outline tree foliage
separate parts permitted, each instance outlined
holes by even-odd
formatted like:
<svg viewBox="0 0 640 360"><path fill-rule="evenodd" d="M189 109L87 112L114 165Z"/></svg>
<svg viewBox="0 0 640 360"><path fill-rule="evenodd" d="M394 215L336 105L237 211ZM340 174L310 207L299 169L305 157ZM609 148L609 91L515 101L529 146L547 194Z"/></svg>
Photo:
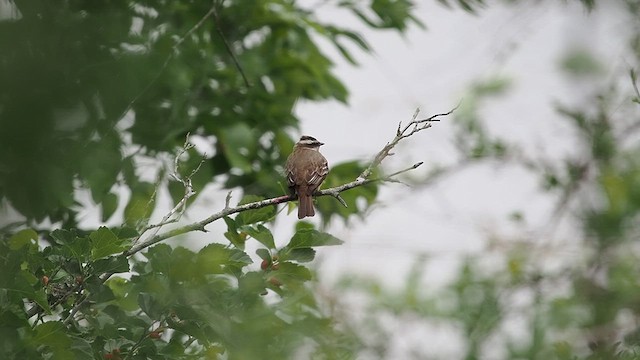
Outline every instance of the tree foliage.
<svg viewBox="0 0 640 360"><path fill-rule="evenodd" d="M0 248L0 358L56 359L289 358L300 356L343 357L357 349L358 339L341 326L314 291L312 270L301 264L313 261L316 247L341 244L340 240L303 222L285 247L277 248L270 227L277 214L273 205L225 217L227 233L210 235L210 244L197 251L158 244L140 253L133 247L157 231L149 222L158 194L166 189L180 208L209 183L245 192L241 204L285 193L280 182L282 165L293 144L292 134L299 124L292 110L300 99L347 101L348 91L333 72L333 64L316 43L323 37L348 60L355 64L351 51L371 51L367 42L356 32L316 20L313 9L290 0L248 1L17 1L4 1L0 10L0 185L0 199L24 220L2 226ZM368 4L344 2L333 5L376 29L404 30L418 22L411 14L410 1L374 1ZM118 208L124 208L120 226L89 228L79 227L80 201L87 193L100 210L102 221L112 220ZM332 181L340 184L354 179L364 169L362 164L351 162L340 165ZM214 153L204 154L183 143L187 134L211 144ZM376 196L376 184L349 193L350 205L362 196L371 204ZM346 219L358 211L354 205L351 210L332 213L330 208L320 207L325 224L335 215ZM256 256L247 252L246 243L255 241Z"/></svg>
<svg viewBox="0 0 640 360"><path fill-rule="evenodd" d="M504 78L474 84L465 104L456 113L455 144L463 164L508 160L539 176L541 189L557 197L557 212L550 216L571 219L580 251L558 268L543 265L547 253L526 237L506 244L489 271L478 257L464 260L454 281L439 291L422 287L423 259L418 258L401 291L388 289L374 280L345 276L342 291L367 295L363 318L346 315L317 289L311 263L319 247L340 245L342 240L303 221L288 240L275 239L271 226L280 213L272 205L222 217L227 231L209 234L209 244L197 250L160 243L139 247L158 232L150 221L159 191L169 191L178 212L209 184L243 191L241 205L284 194L279 172L293 141L290 135L299 123L292 111L298 99L348 101L347 89L334 74L332 62L317 44L319 37L329 41L348 62L355 63L352 50L370 51L370 45L356 32L317 20L312 9L292 0L240 1L73 1L4 1L0 10L0 188L2 203L19 213L23 220L0 228L0 357L10 359L154 359L353 358L359 355L388 356L394 334L382 323L389 313L396 322L404 315L425 323L447 324L456 329L463 357L548 359L608 358L633 359L640 350L637 323L639 308L637 235L640 204L637 134L640 99L635 71L630 74L631 81L601 81L592 102L580 107L557 105L558 114L574 129L581 148L560 160L531 156L507 139L493 138L482 121L481 103L509 90ZM339 1L334 5L373 29L405 31L412 24L422 25L412 14L412 1ZM359 214L357 205L375 203L378 187L371 183L343 194L347 208L332 200L317 204L325 225L335 216L346 219ZM112 219L118 208L125 208L118 226L80 227L78 214L84 193L101 209L103 222ZM583 52L566 58L562 67L575 77L598 77L599 66ZM355 179L368 165L353 161L334 165L326 186L336 186ZM214 152L205 155L184 144L187 133L212 145ZM481 15L484 1L439 1ZM635 68L640 61L637 27L629 40ZM161 233L163 239L204 228L198 224ZM627 0L628 16L638 20L638 6ZM620 97L632 116L621 121ZM514 323L524 329L517 335L505 330ZM585 8L598 11L597 2L583 0ZM429 176L447 174L444 168Z"/></svg>

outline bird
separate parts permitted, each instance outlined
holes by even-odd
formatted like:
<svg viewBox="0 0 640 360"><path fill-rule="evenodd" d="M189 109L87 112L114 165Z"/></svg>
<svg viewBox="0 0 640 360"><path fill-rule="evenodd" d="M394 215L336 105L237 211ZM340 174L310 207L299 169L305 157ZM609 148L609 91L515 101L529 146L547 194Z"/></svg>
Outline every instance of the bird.
<svg viewBox="0 0 640 360"><path fill-rule="evenodd" d="M298 213L298 219L302 219L306 217L311 217L315 215L312 196L327 176L329 169L327 160L319 151L320 146L325 145L312 136L303 135L294 146L292 152L287 159L285 167L285 171L289 188L292 194L296 194L299 200Z"/></svg>

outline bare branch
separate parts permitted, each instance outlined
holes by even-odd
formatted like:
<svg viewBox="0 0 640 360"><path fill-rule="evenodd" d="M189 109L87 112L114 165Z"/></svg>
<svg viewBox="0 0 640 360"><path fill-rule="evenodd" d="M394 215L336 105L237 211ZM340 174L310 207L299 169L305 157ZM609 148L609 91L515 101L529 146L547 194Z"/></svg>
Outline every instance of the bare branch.
<svg viewBox="0 0 640 360"><path fill-rule="evenodd" d="M440 118L451 114L461 105L459 104L451 110L445 113L436 114L426 119L417 120L420 111L419 108L413 113L412 119L407 125L403 127L401 122L399 123L396 131L396 135L392 141L388 143L377 153L372 161L366 169L360 174L358 178L367 179L376 167L378 167L385 158L392 155L391 151L401 140L409 137L420 131L430 128L433 122L440 121Z"/></svg>
<svg viewBox="0 0 640 360"><path fill-rule="evenodd" d="M182 184L184 188L184 194L180 201L163 217L159 223L155 224L149 225L143 230L138 238L134 240L133 244L135 245L146 231L154 229L153 233L148 238L152 238L157 235L161 227L168 224L177 222L182 216L186 210L186 205L189 199L197 193L193 189L192 180L191 178L195 175L202 165L205 159L204 155L197 167L186 177L182 177L179 170L179 161L182 155L195 146L189 142L189 134L188 132L185 138L185 142L183 146L175 157L173 171L170 177Z"/></svg>

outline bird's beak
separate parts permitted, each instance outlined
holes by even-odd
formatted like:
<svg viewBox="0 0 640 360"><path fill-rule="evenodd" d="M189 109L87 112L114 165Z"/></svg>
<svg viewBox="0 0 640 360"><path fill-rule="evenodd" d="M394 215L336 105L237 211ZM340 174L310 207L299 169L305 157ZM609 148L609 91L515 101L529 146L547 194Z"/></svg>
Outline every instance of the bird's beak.
<svg viewBox="0 0 640 360"><path fill-rule="evenodd" d="M324 143L320 142L319 145L320 146L324 145Z"/></svg>

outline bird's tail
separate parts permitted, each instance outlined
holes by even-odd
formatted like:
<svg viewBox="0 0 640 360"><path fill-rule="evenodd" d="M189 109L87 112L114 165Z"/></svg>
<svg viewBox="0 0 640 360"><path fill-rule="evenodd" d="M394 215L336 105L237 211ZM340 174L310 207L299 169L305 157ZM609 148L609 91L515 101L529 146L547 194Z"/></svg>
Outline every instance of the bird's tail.
<svg viewBox="0 0 640 360"><path fill-rule="evenodd" d="M298 218L301 219L308 216L311 217L315 215L315 212L313 204L313 199L311 195L308 195L303 192L299 195Z"/></svg>

